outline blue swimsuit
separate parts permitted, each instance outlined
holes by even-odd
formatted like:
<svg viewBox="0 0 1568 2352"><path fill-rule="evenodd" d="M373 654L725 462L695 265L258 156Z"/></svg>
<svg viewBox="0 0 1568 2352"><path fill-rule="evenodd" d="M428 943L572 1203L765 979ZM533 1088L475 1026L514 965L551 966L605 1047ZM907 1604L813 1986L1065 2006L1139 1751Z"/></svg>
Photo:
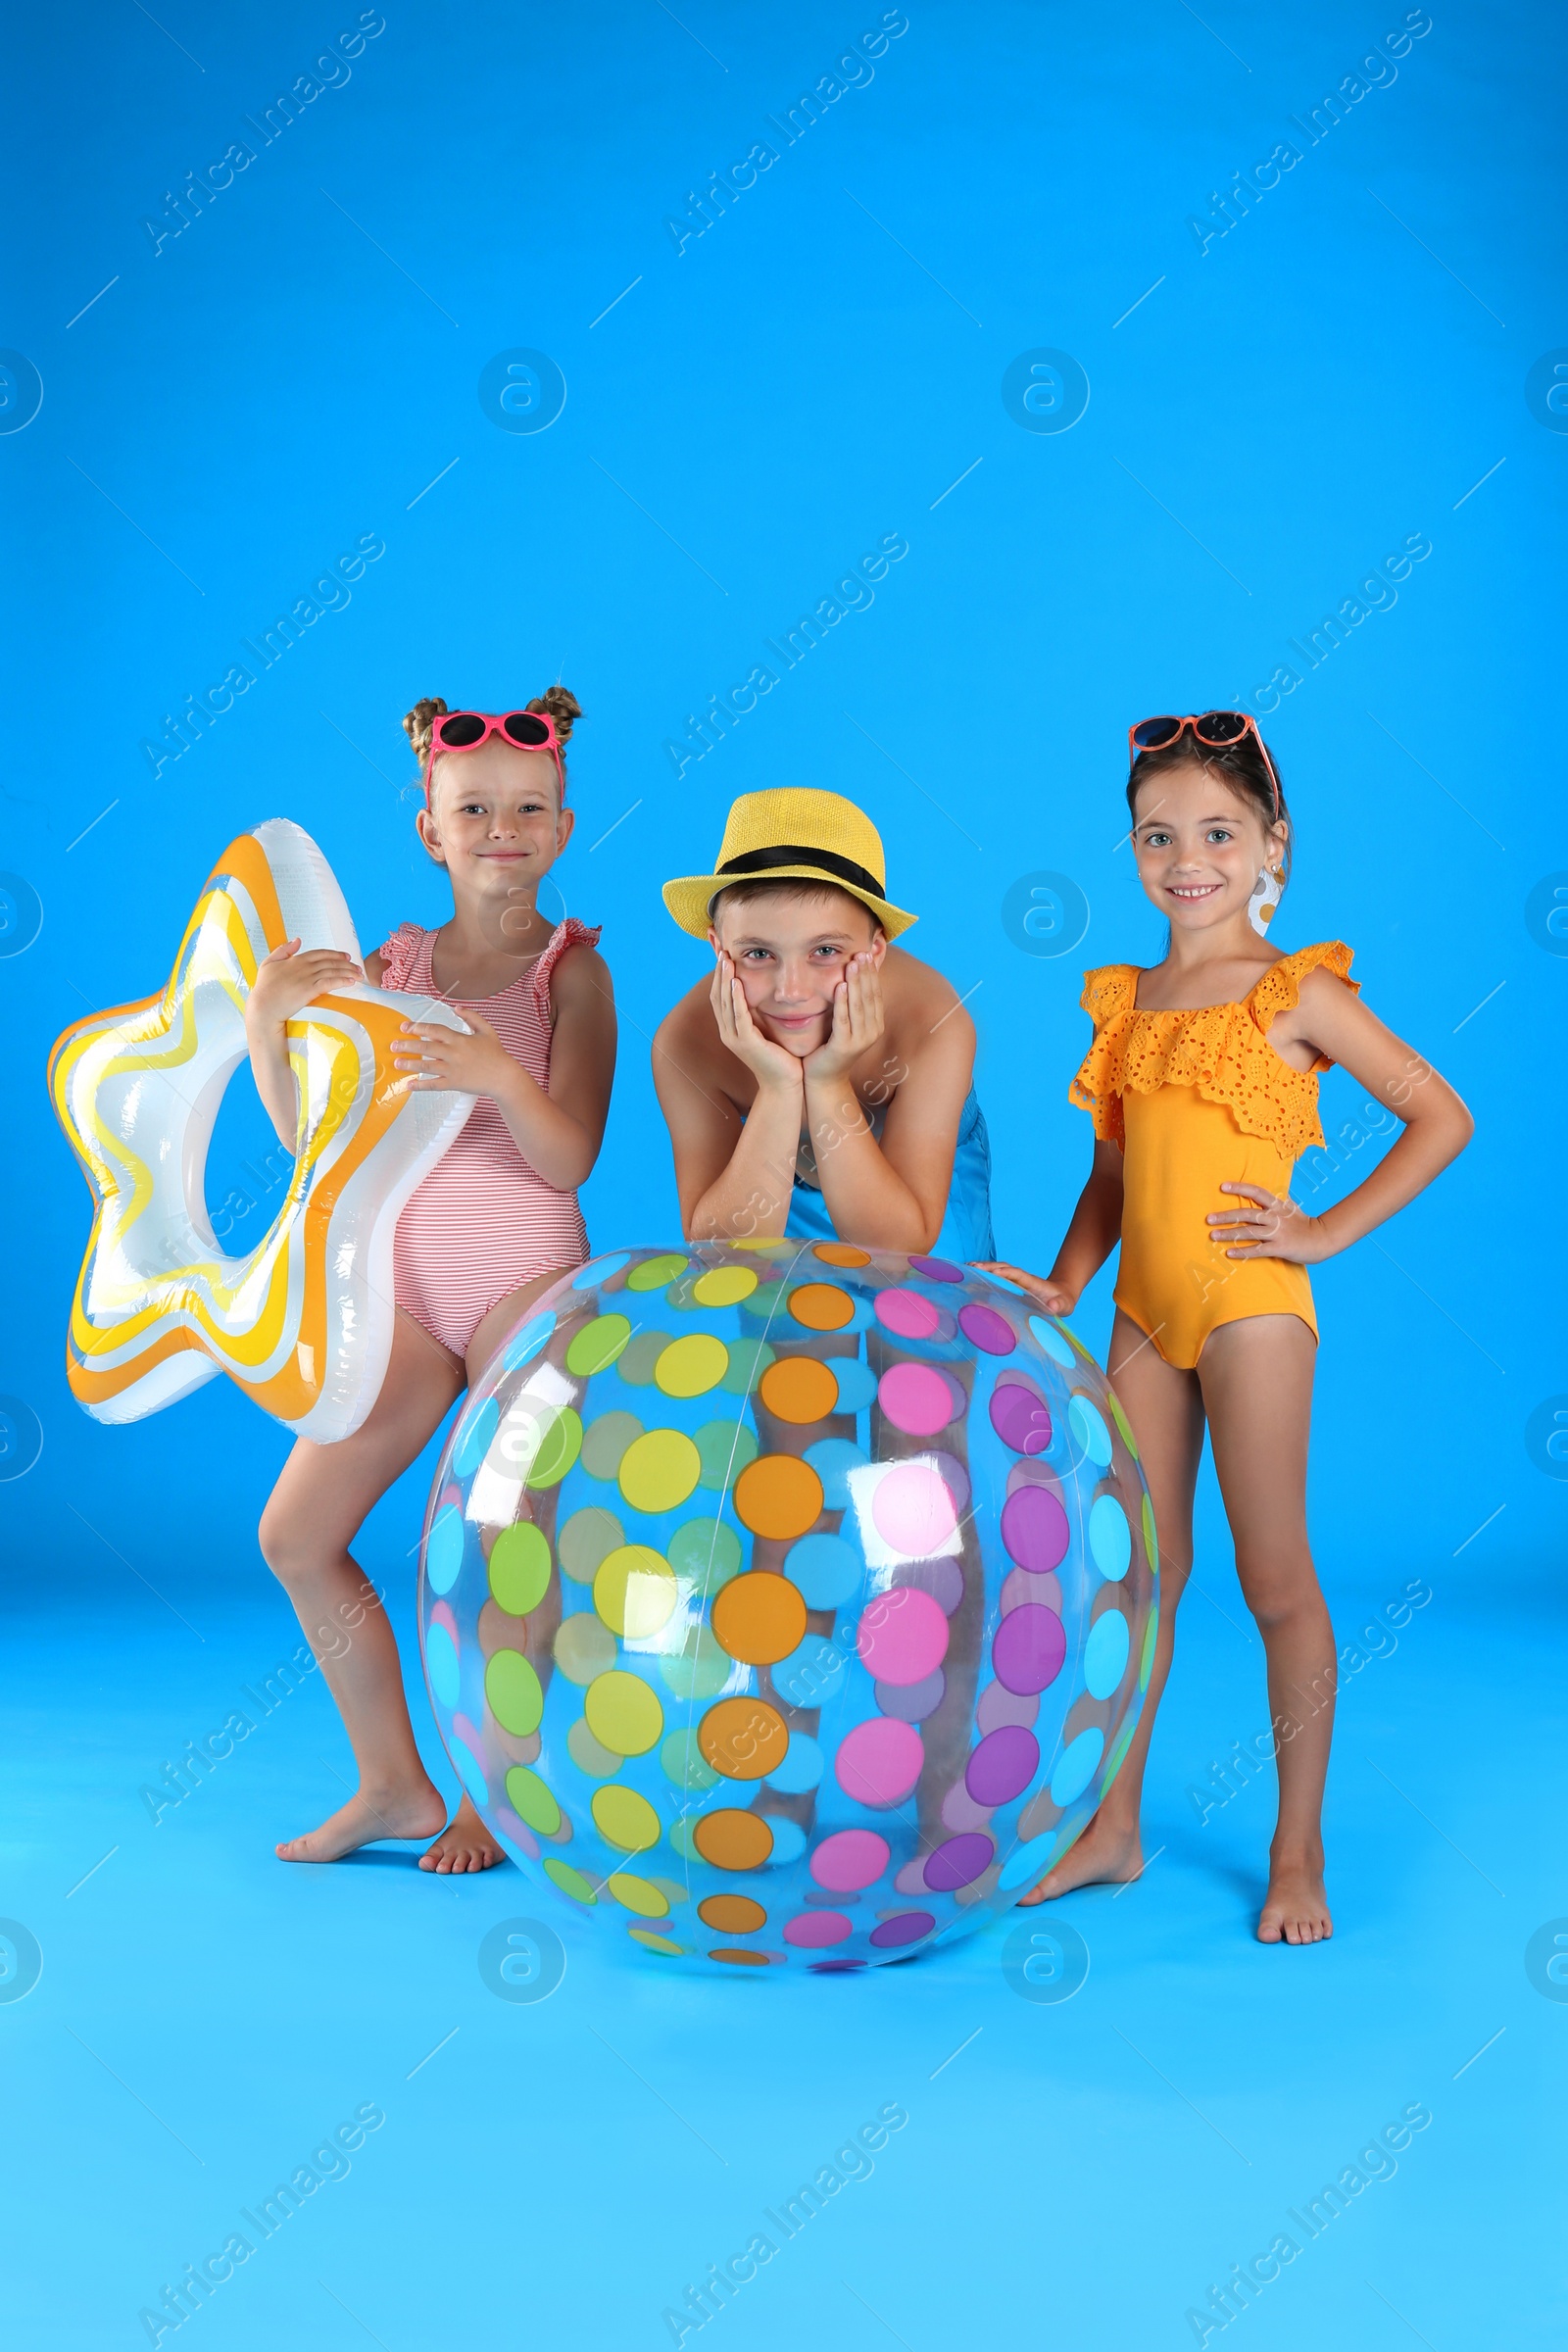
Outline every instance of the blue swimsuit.
<svg viewBox="0 0 1568 2352"><path fill-rule="evenodd" d="M975 1094L971 1088L960 1114L950 1192L941 1229L932 1253L959 1264L996 1258L990 1210L990 1152L987 1126ZM826 1210L809 1138L802 1138L785 1237L810 1241L830 1241L838 1238ZM870 1112L873 1135L880 1139L885 1118L885 1106Z"/></svg>

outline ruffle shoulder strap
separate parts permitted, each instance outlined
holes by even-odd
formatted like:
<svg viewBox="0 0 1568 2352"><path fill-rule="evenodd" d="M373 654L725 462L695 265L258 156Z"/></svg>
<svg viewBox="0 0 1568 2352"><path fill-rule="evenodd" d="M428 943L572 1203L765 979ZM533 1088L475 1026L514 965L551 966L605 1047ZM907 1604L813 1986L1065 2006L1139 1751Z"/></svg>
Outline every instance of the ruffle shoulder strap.
<svg viewBox="0 0 1568 2352"><path fill-rule="evenodd" d="M1109 1021L1133 1006L1139 968L1129 965L1110 965L1086 972L1079 1005L1091 1015L1097 1033Z"/></svg>
<svg viewBox="0 0 1568 2352"><path fill-rule="evenodd" d="M1070 1086L1069 1099L1091 1114L1097 1139L1124 1142L1121 1097L1122 1035L1133 1025L1138 968L1130 965L1111 965L1087 971L1080 1004L1094 1021L1094 1044Z"/></svg>
<svg viewBox="0 0 1568 2352"><path fill-rule="evenodd" d="M1301 983L1311 970L1325 968L1358 994L1360 983L1349 978L1353 951L1343 942L1332 941L1308 946L1281 958L1261 977L1247 1001L1259 1029L1266 1035L1277 1013L1298 1006Z"/></svg>
<svg viewBox="0 0 1568 2352"><path fill-rule="evenodd" d="M378 951L382 960L381 988L395 992L407 991L415 961L427 935L421 927L412 922L405 922L391 934Z"/></svg>
<svg viewBox="0 0 1568 2352"><path fill-rule="evenodd" d="M570 915L558 926L536 963L529 982L534 1005L547 1026L553 1026L553 1013L550 998L550 984L553 971L564 953L576 946L596 947L602 935L602 926L590 927Z"/></svg>

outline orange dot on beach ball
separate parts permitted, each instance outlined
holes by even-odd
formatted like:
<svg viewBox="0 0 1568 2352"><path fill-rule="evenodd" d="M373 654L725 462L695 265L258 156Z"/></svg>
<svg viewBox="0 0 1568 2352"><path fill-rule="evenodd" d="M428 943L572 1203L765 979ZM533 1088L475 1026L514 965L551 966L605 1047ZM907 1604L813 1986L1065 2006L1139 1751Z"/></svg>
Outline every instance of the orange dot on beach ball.
<svg viewBox="0 0 1568 2352"><path fill-rule="evenodd" d="M718 1894L707 1898L698 1905L699 1915L706 1925L723 1934L742 1934L754 1932L765 1924L767 1914L763 1906L746 1896Z"/></svg>
<svg viewBox="0 0 1568 2352"><path fill-rule="evenodd" d="M733 1497L736 1514L754 1535L787 1542L808 1531L823 1509L823 1491L820 1479L810 1465L793 1454L762 1454L750 1463L735 1482Z"/></svg>
<svg viewBox="0 0 1568 2352"><path fill-rule="evenodd" d="M828 1365L810 1356L781 1357L766 1370L758 1390L764 1407L777 1418L796 1425L811 1424L833 1413L838 1403L838 1382Z"/></svg>
<svg viewBox="0 0 1568 2352"><path fill-rule="evenodd" d="M773 1837L766 1820L755 1813L743 1810L719 1810L698 1818L693 1838L701 1857L715 1867L742 1873L761 1866L772 1852Z"/></svg>
<svg viewBox="0 0 1568 2352"><path fill-rule="evenodd" d="M711 1624L714 1637L730 1657L751 1665L771 1664L787 1656L799 1645L807 1630L807 1605L798 1588L785 1577L765 1571L752 1571L732 1581L715 1595L711 1607Z"/></svg>
<svg viewBox="0 0 1568 2352"><path fill-rule="evenodd" d="M718 1701L708 1709L698 1729L698 1744L703 1757L711 1769L730 1779L759 1781L784 1762L790 1736L779 1712L755 1696L740 1695Z"/></svg>
<svg viewBox="0 0 1568 2352"><path fill-rule="evenodd" d="M824 1332L840 1330L853 1319L854 1303L848 1293L839 1286L813 1283L800 1286L790 1293L788 1304L792 1317L807 1329Z"/></svg>
<svg viewBox="0 0 1568 2352"><path fill-rule="evenodd" d="M815 1244L811 1254L822 1263L845 1269L862 1267L870 1262L868 1252L854 1246L836 1242Z"/></svg>

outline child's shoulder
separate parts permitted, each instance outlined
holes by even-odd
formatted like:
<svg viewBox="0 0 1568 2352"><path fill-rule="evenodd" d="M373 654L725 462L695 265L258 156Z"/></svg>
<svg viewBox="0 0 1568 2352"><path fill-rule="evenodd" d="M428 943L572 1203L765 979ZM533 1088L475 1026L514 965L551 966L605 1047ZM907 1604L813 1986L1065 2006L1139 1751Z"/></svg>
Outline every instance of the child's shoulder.
<svg viewBox="0 0 1568 2352"><path fill-rule="evenodd" d="M532 983L536 995L547 989L557 1004L591 992L603 995L611 990L610 968L598 951L603 927L589 926L569 915L557 927L534 968Z"/></svg>
<svg viewBox="0 0 1568 2352"><path fill-rule="evenodd" d="M957 1002L958 993L947 976L936 967L901 947L889 945L882 968L884 993L890 1002L890 1008L920 1013L942 1011Z"/></svg>
<svg viewBox="0 0 1568 2352"><path fill-rule="evenodd" d="M711 974L706 974L678 998L659 1023L650 1045L656 1087L663 1100L670 1091L683 1095L694 1093L707 1102L730 1093L736 1081L736 1058L724 1048L711 1002Z"/></svg>

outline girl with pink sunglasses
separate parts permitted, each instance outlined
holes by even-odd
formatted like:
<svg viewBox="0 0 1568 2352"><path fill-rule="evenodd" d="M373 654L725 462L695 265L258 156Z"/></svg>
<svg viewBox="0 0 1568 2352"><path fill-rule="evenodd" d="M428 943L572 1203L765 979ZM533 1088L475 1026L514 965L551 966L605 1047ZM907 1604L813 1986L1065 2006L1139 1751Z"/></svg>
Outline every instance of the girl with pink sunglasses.
<svg viewBox="0 0 1568 2352"><path fill-rule="evenodd" d="M426 789L415 825L427 856L448 873L454 917L435 931L405 922L365 962L364 979L413 999L400 1067L410 1088L469 1093L478 1100L461 1135L404 1206L395 1234L396 1337L375 1408L356 1435L328 1446L298 1440L263 1514L259 1541L311 1638L354 1748L361 1787L316 1830L276 1846L283 1860L329 1862L375 1838L420 1838L442 1829L446 1806L418 1757L391 1626L348 1548L369 1509L413 1460L537 1295L590 1253L577 1196L601 1150L613 1077L616 1030L612 983L593 931L572 917L554 927L537 911L537 890L572 835L563 751L580 708L559 685L517 710L451 712L441 699L420 701L404 720ZM295 940L263 962L246 1007L250 1055L259 1093L287 1150L296 1140L295 1092L283 1025L318 995L363 976L346 956L301 950ZM484 1869L505 1858L465 1793L452 1823L421 1857L421 1867L443 1873ZM469 1035L419 1020L417 1000L441 999L460 1011Z"/></svg>
<svg viewBox="0 0 1568 2352"><path fill-rule="evenodd" d="M1147 719L1129 730L1129 834L1143 890L1171 925L1166 956L1151 968L1112 964L1087 974L1083 1000L1095 1036L1070 1094L1095 1121L1093 1168L1050 1275L998 1267L1062 1317L1112 1250L1120 1250L1107 1371L1137 1438L1156 1522L1161 1586L1157 1640L1145 1707L1125 1761L1078 1842L1022 1901L1052 1899L1084 1883L1130 1882L1146 1868L1138 1829L1142 1784L1157 1705L1171 1665L1176 1610L1193 1563L1193 1496L1206 1428L1234 1544L1237 1572L1264 1646L1279 1806L1257 1939L1306 1945L1331 1935L1320 1821L1338 1675L1335 1637L1308 1548L1305 1484L1317 1327L1307 1267L1342 1251L1413 1200L1465 1146L1473 1123L1454 1091L1360 1001L1348 946L1334 941L1282 952L1269 926L1288 877L1293 830L1274 761L1249 713L1220 711ZM1397 1116L1403 1131L1356 1189L1316 1217L1300 1209L1289 1191L1297 1156L1321 1143L1317 1074L1337 1062Z"/></svg>

